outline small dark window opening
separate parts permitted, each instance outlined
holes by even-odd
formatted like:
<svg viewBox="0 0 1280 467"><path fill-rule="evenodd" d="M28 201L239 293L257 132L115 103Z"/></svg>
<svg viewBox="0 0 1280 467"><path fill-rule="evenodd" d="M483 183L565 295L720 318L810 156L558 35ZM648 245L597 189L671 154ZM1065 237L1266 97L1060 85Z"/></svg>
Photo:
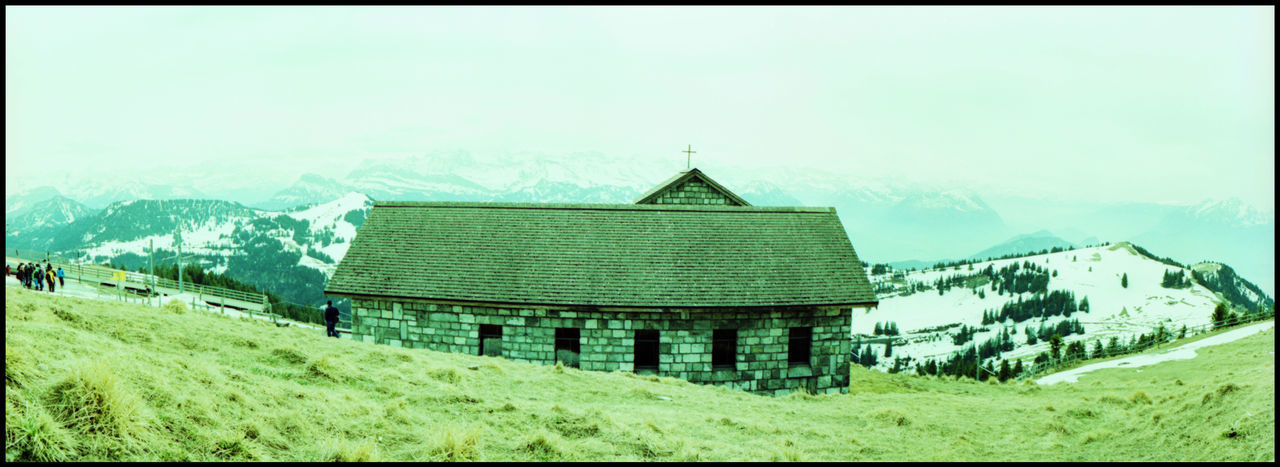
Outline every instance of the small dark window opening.
<svg viewBox="0 0 1280 467"><path fill-rule="evenodd" d="M796 327L790 329L788 351L788 363L791 365L809 365L810 361L812 338L812 327Z"/></svg>
<svg viewBox="0 0 1280 467"><path fill-rule="evenodd" d="M658 370L659 358L659 331L655 330L637 330L635 334L635 353L633 362L635 370L638 372L642 370L655 372Z"/></svg>
<svg viewBox="0 0 1280 467"><path fill-rule="evenodd" d="M713 368L722 369L731 369L736 367L737 329L718 329L713 331L713 339L712 358Z"/></svg>
<svg viewBox="0 0 1280 467"><path fill-rule="evenodd" d="M555 360L571 367L579 367L580 341L580 330L577 328L555 328Z"/></svg>
<svg viewBox="0 0 1280 467"><path fill-rule="evenodd" d="M490 356L502 356L502 326L498 325L489 325L481 324L479 334L480 343L479 347L480 351L479 355Z"/></svg>

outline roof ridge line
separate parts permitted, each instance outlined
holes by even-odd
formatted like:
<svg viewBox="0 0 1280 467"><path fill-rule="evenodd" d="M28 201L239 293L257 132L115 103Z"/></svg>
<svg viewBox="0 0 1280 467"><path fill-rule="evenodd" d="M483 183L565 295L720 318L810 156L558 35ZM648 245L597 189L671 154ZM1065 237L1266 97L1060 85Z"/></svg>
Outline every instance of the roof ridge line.
<svg viewBox="0 0 1280 467"><path fill-rule="evenodd" d="M763 212L818 213L835 213L835 207L807 206L738 206L716 205L646 204L609 204L605 203L593 204L558 203L508 203L453 201L376 201L373 207L461 208L502 209L586 210L659 211L718 212Z"/></svg>

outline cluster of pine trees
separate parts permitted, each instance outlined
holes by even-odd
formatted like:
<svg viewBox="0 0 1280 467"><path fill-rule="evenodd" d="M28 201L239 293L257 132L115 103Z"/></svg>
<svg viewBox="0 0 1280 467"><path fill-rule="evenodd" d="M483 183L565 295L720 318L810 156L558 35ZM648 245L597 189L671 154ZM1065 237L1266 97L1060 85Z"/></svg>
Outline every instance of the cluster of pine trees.
<svg viewBox="0 0 1280 467"><path fill-rule="evenodd" d="M1184 273L1180 270L1167 270L1163 274L1161 286L1165 288L1181 289L1190 287L1192 283L1190 279L1186 277Z"/></svg>
<svg viewBox="0 0 1280 467"><path fill-rule="evenodd" d="M1211 315L1211 322L1214 329L1218 329L1233 326L1237 324L1254 321L1268 317L1274 316L1274 304L1269 309L1270 311L1260 303L1256 309L1252 310L1247 309L1238 313L1231 311L1225 303L1218 303L1215 307Z"/></svg>
<svg viewBox="0 0 1280 467"><path fill-rule="evenodd" d="M937 289L940 296L952 288L961 287L970 288L984 284L989 281L989 278L980 273L975 274L957 274L944 277L940 277L933 282L933 287Z"/></svg>
<svg viewBox="0 0 1280 467"><path fill-rule="evenodd" d="M1038 328L1034 328L1027 324L1025 331L1028 345L1034 345L1039 338L1047 339L1055 335L1061 337L1065 337L1074 334L1084 334L1085 330L1077 319L1061 320L1057 324L1050 325L1043 321Z"/></svg>
<svg viewBox="0 0 1280 467"><path fill-rule="evenodd" d="M1003 382L1023 372L1023 365L1020 359L1010 366L1009 360L1002 360L998 368L989 360L980 372L978 351L973 347L968 347L961 351L954 353L944 361L929 359L916 364L915 370L918 375L934 375L975 377L975 372L980 382L994 377Z"/></svg>
<svg viewBox="0 0 1280 467"><path fill-rule="evenodd" d="M877 358L870 344L866 344L865 347L860 348L855 344L851 361L865 367L869 368L877 364ZM886 349L886 356L890 356L891 350Z"/></svg>
<svg viewBox="0 0 1280 467"><path fill-rule="evenodd" d="M1150 259L1155 260L1168 265L1178 267L1184 267L1186 266L1168 257L1158 257L1147 250L1135 244L1129 244L1140 254Z"/></svg>
<svg viewBox="0 0 1280 467"><path fill-rule="evenodd" d="M886 321L883 326L878 322L874 324L873 335L879 336L880 335L896 336L901 335L896 322L891 321Z"/></svg>
<svg viewBox="0 0 1280 467"><path fill-rule="evenodd" d="M989 330L988 328L976 328L965 325L962 325L956 334L952 336L953 344L956 345L962 345L970 341L977 332L985 332Z"/></svg>
<svg viewBox="0 0 1280 467"><path fill-rule="evenodd" d="M984 272L990 277L993 284L992 289L1003 295L1007 293L1015 294L1028 293L1047 293L1050 276L1049 271L1045 268L1025 260L1022 264L1013 263L1004 267L997 271L992 271L990 265Z"/></svg>
<svg viewBox="0 0 1280 467"><path fill-rule="evenodd" d="M1002 352L1011 351L1015 348L1009 329L1005 328L998 335L979 344L978 349L979 358L984 359L997 356Z"/></svg>
<svg viewBox="0 0 1280 467"><path fill-rule="evenodd" d="M1032 295L1024 301L1020 295L1017 300L1005 303L999 310L984 310L982 325L986 325L1011 320L1016 323L1022 322L1034 318L1045 318L1055 316L1069 317L1075 311L1088 312L1089 308L1088 298L1084 297L1080 302L1076 301L1073 291L1056 290L1045 294Z"/></svg>

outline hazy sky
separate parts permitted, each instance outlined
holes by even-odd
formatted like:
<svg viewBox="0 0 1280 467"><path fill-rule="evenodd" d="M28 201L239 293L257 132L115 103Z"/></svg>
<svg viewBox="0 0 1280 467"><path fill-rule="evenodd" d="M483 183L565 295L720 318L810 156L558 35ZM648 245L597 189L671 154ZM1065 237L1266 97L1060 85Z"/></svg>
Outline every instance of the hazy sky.
<svg viewBox="0 0 1280 467"><path fill-rule="evenodd" d="M675 158L691 142L702 157L753 167L783 164L865 176L1005 189L1028 194L1096 200L1190 202L1233 196L1264 209L1274 209L1274 7L701 7L5 7L5 192L71 176L111 177L125 167L194 165L294 179L305 171L338 176L360 159L462 149L478 154L525 151Z"/></svg>

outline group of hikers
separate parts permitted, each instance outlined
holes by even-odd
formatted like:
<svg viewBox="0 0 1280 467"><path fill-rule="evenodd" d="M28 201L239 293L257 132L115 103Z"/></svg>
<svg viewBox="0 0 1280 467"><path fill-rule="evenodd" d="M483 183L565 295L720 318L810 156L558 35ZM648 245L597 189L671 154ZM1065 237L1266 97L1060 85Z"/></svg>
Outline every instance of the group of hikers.
<svg viewBox="0 0 1280 467"><path fill-rule="evenodd" d="M52 293L55 291L55 286L61 287L65 286L65 274L60 266L55 269L47 260L44 264L34 263L21 263L15 268L5 265L5 276L16 274L16 278L26 288L40 291L44 290L47 283L47 290ZM327 337L340 337L335 327L339 319L339 310L329 301L324 311L324 317L327 325L326 333Z"/></svg>
<svg viewBox="0 0 1280 467"><path fill-rule="evenodd" d="M21 263L15 268L5 265L5 275L15 274L18 281L26 288L41 291L45 290L46 285L49 292L54 293L56 287L63 287L65 283L65 274L60 266L56 269L46 260L44 264L34 263Z"/></svg>

